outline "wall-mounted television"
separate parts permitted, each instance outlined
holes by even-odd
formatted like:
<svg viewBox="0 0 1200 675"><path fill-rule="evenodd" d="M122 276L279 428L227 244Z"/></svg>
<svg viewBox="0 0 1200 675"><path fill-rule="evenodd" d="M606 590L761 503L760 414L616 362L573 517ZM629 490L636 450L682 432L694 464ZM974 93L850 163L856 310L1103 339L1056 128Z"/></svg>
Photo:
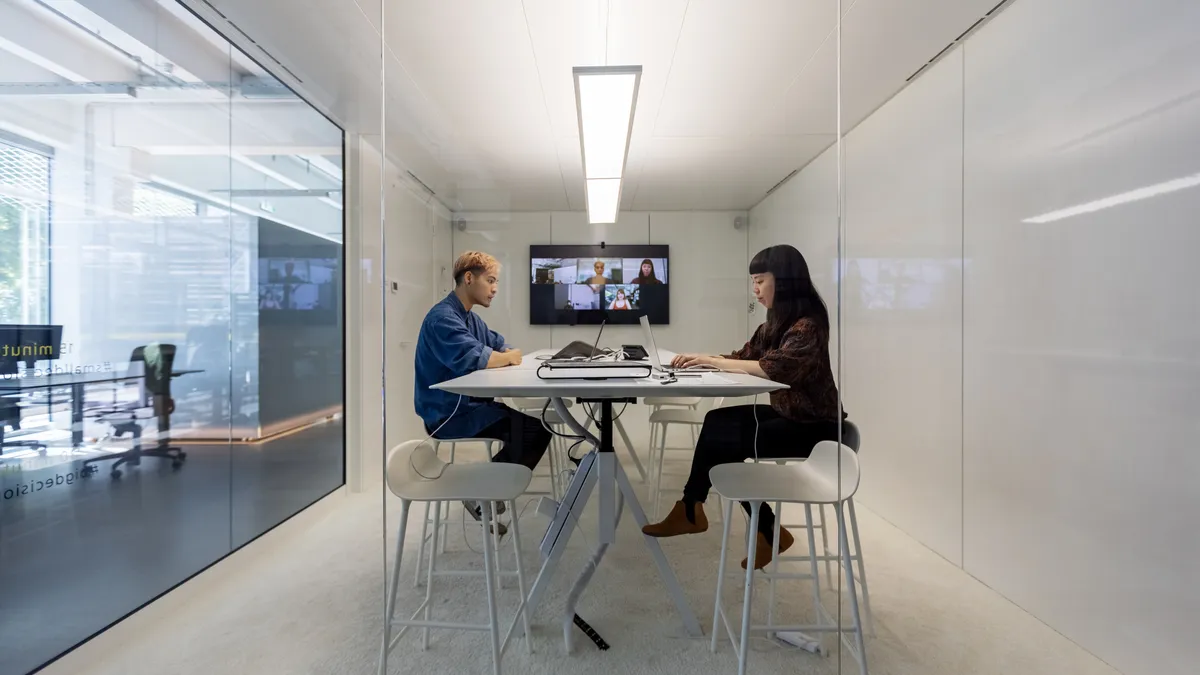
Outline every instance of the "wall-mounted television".
<svg viewBox="0 0 1200 675"><path fill-rule="evenodd" d="M270 322L312 325L336 323L338 308L338 297L341 273L338 259L333 257L280 256L260 258L258 262L258 303L259 317Z"/></svg>
<svg viewBox="0 0 1200 675"><path fill-rule="evenodd" d="M602 323L634 325L645 315L655 325L667 325L670 317L669 286L670 278L669 245L531 245L530 324L535 325L582 325Z"/></svg>

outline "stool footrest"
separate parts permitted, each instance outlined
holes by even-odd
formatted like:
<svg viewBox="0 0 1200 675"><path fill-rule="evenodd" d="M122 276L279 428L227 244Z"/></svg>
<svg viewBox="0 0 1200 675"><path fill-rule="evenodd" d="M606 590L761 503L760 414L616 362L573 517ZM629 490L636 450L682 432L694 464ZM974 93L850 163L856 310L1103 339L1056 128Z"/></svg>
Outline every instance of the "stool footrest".
<svg viewBox="0 0 1200 675"><path fill-rule="evenodd" d="M483 570L478 571L464 570L435 570L432 574L436 577L478 577L482 578L484 574ZM509 571L501 570L498 574L503 577L517 577L516 571Z"/></svg>
<svg viewBox="0 0 1200 675"><path fill-rule="evenodd" d="M405 628L422 628L443 629L466 630L487 632L491 630L491 625L467 624L462 624L449 622L435 621L401 620L393 620L391 626L401 626Z"/></svg>

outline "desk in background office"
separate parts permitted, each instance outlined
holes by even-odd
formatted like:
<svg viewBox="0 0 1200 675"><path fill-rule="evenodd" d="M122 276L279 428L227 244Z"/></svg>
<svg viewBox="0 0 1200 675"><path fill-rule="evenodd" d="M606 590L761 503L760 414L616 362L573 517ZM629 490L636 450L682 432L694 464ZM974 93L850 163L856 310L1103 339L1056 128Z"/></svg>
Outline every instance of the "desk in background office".
<svg viewBox="0 0 1200 675"><path fill-rule="evenodd" d="M21 395L41 390L62 389L70 389L71 411L71 441L74 448L83 446L85 386L97 384L114 384L142 379L144 374L101 373L70 373L0 379L0 396ZM198 370L181 370L172 372L172 378L202 372ZM0 427L0 442L3 442L3 429Z"/></svg>

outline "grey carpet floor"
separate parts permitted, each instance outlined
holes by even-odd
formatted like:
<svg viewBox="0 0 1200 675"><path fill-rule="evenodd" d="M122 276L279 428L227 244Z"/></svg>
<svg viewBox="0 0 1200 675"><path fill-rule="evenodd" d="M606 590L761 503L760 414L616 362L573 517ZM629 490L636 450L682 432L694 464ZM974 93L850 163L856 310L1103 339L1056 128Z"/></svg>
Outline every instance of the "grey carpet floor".
<svg viewBox="0 0 1200 675"><path fill-rule="evenodd" d="M137 630L117 633L121 642L82 660L66 659L45 672L90 675L253 673L363 675L376 672L381 630L384 570L382 496L377 487L373 493L331 497L338 500L321 518L214 568L197 580L205 589ZM876 675L1055 674L1114 675L1116 671L866 509L859 509L876 630L867 647L870 670ZM736 673L735 654L724 640L716 654L709 652L708 640L686 638L628 511L613 545L582 600L578 610L613 647L601 653L580 636L573 653L565 654L559 617L567 590L596 540L594 511L573 539L564 564L537 619L531 655L523 642L515 642L504 659L504 671L523 675L593 673ZM428 651L420 650L419 635L408 637L392 653L390 673L459 674L492 672L486 635L434 631ZM664 541L664 548L706 633L711 625L721 525L715 523L708 533ZM752 642L750 673L858 673L857 663L829 636L830 656L820 656L783 648L762 638ZM438 620L479 622L487 619L482 579L437 582L433 613ZM479 567L480 534L478 527L464 530L456 507L445 566ZM780 583L777 616L787 620L811 619L811 591L806 581ZM525 559L532 566L545 521L530 507L522 519ZM405 564L398 614L421 603L425 590L412 587L412 566ZM741 582L732 577L726 594L728 611L739 617ZM510 616L516 602L515 583L500 595L503 616ZM392 544L399 504L389 500L388 551ZM766 585L758 583L755 615L765 613ZM824 603L836 611L837 595L827 590ZM415 553L415 534L405 553L410 563ZM734 531L743 531L745 519L735 514ZM511 570L511 548L504 559Z"/></svg>

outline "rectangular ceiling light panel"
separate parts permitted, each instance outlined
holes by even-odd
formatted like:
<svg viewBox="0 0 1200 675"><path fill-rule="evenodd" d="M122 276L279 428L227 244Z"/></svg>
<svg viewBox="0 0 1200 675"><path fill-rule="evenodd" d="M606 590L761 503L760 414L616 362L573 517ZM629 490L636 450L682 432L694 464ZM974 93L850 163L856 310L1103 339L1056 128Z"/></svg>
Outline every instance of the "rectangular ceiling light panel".
<svg viewBox="0 0 1200 675"><path fill-rule="evenodd" d="M597 66L593 67L575 67L573 71L581 148L586 186L585 190L589 223L614 223L619 209L621 191L642 68L638 66Z"/></svg>

